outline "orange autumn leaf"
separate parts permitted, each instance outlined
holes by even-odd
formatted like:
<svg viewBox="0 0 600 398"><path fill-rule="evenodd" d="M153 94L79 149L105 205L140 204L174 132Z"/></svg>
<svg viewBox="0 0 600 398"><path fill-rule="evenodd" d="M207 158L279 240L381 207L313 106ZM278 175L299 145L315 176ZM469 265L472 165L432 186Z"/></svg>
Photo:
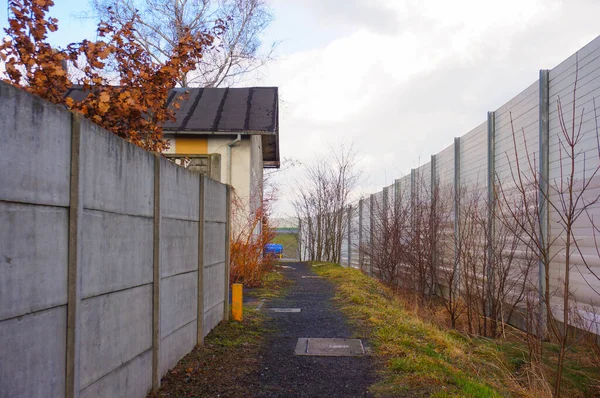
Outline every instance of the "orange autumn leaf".
<svg viewBox="0 0 600 398"><path fill-rule="evenodd" d="M154 151L161 151L169 146L163 135L162 125L168 120L174 120L174 112L180 101L174 101L167 107L169 89L175 87L180 76L193 70L202 57L204 49L211 45L214 39L211 33L193 34L188 31L182 32L180 42L173 47L171 56L166 59L163 65L156 63L146 49L136 43L133 22L139 17L135 14L129 22L121 23L113 16L97 25L97 34L102 40L92 41L86 40L69 44L65 49L54 49L47 41L48 33L58 30L58 19L46 16L54 2L50 0L8 0L9 26L5 30L9 38L0 43L0 58L4 61L5 69L2 75L3 80L52 102L63 105L89 118L103 127L139 146ZM118 73L116 80L119 87L112 87L104 67L110 62ZM84 98L76 100L65 95L75 82L85 94ZM73 82L64 67L66 61L80 76Z"/></svg>

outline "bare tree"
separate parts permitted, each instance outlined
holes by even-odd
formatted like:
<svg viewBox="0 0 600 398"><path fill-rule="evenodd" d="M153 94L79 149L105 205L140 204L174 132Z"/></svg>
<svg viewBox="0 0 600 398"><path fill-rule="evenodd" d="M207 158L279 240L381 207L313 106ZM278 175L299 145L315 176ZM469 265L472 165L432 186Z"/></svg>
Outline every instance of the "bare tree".
<svg viewBox="0 0 600 398"><path fill-rule="evenodd" d="M392 207L381 201L373 200L373 207L370 221L373 225L372 241L362 247L362 251L369 257L378 278L388 285L393 287L406 284L406 254L409 243L408 234L410 225L409 202L399 194Z"/></svg>
<svg viewBox="0 0 600 398"><path fill-rule="evenodd" d="M517 149L517 134L513 126L513 138L516 161L511 167L512 180L505 186L499 184L498 188L500 204L499 208L505 220L510 220L519 232L517 238L534 253L542 264L545 272L543 297L540 301L540 312L546 316L546 325L550 334L559 344L559 354L556 366L556 377L553 395L560 396L564 360L570 341L569 327L577 322L573 314L577 312L577 307L571 287L571 273L581 272L582 267L588 271L588 277L600 280L599 276L592 269L580 245L582 238L576 231L587 214L593 230L598 229L589 211L600 204L600 196L593 188L600 175L600 139L595 101L593 113L595 127L587 131L583 130L585 110L583 106L578 116L576 107L579 65L576 60L576 70L570 114L565 113L560 96L557 102L557 111L560 131L557 135L559 177L552 179L538 173L535 155L528 152L524 131L522 137L525 149L525 164L521 163ZM543 229L545 224L542 219L539 204L532 192L541 194L557 222L553 224L552 239L546 239ZM592 161L587 157L591 154L586 151L583 143L589 133L597 149L591 151ZM556 292L561 300L561 308L554 314L552 308L552 299ZM560 275L551 276L551 262L561 263ZM599 294L586 277L584 279L592 291ZM551 290L551 283L556 283L557 291ZM555 324L554 319L559 319L560 325ZM579 266L575 259L584 264ZM539 333L543 339L546 333Z"/></svg>
<svg viewBox="0 0 600 398"><path fill-rule="evenodd" d="M94 17L106 20L112 16L120 22L131 21L137 15L134 25L136 39L152 56L159 65L166 59L186 28L194 32L209 32L218 20L225 24L226 30L218 39L213 49L205 53L203 59L195 71L182 76L180 82L182 87L195 86L210 87L231 86L272 59L275 42L265 54L260 52L262 34L274 18L265 0L90 0Z"/></svg>
<svg viewBox="0 0 600 398"><path fill-rule="evenodd" d="M296 197L293 203L298 217L304 226L302 244L305 248L309 260L339 262L341 257L342 240L347 230L347 223L349 198L351 193L356 187L361 174L356 169L355 153L352 147L332 151L330 157L325 159L320 159L309 165L304 166L304 178L296 183Z"/></svg>

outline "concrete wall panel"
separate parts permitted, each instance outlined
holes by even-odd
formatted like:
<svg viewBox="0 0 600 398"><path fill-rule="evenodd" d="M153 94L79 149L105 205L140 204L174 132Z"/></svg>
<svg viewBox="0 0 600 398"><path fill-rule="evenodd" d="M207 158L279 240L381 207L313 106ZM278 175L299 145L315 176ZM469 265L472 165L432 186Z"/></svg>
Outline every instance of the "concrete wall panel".
<svg viewBox="0 0 600 398"><path fill-rule="evenodd" d="M197 272L191 272L162 279L161 284L161 314L160 318L161 326L161 337L165 337L197 318L197 300L198 276Z"/></svg>
<svg viewBox="0 0 600 398"><path fill-rule="evenodd" d="M48 310L0 322L0 396L10 398L60 397L64 395L65 388L66 350L66 305Z"/></svg>
<svg viewBox="0 0 600 398"><path fill-rule="evenodd" d="M152 370L152 351L148 350L95 382L81 391L80 398L113 397L145 397L151 389L152 382L151 378Z"/></svg>
<svg viewBox="0 0 600 398"><path fill-rule="evenodd" d="M50 103L0 81L0 139L2 143L2 155L0 161L0 200L62 206L68 206L69 202L71 139L71 114L63 109Z"/></svg>
<svg viewBox="0 0 600 398"><path fill-rule="evenodd" d="M0 304L0 320L64 304L67 300L68 225L68 210L64 208L29 205L0 202Z"/></svg>
<svg viewBox="0 0 600 398"><path fill-rule="evenodd" d="M206 178L205 181L205 220L209 222L226 222L226 202L224 199L226 192L226 186L216 181Z"/></svg>
<svg viewBox="0 0 600 398"><path fill-rule="evenodd" d="M205 311L204 318L204 329L203 333L205 337L212 329L218 325L223 319L224 304L222 302L211 309Z"/></svg>
<svg viewBox="0 0 600 398"><path fill-rule="evenodd" d="M225 285L225 259L226 185L207 179L205 208L207 217L205 246L198 249L198 233L200 177L132 145L86 120L81 120L80 189L79 203L83 208L71 241L69 219L72 114L8 85L0 83L0 137L4 143L0 157L0 169L11 171L0 175L0 397L61 397L66 392L67 298L70 242L77 244L73 265L77 268L82 290L76 289L75 300L81 300L75 321L77 337L73 343L78 351L79 380L74 381L82 397L145 397L152 385L153 303L154 237L154 171L157 158L161 165L161 209L159 259L161 278L160 301L160 328L163 336L158 365L162 375L196 344L198 289L198 250L205 258L206 274L203 300L206 309L204 333L208 333L223 317ZM243 161L233 163L239 169L250 155L248 138L232 151ZM249 180L246 166L245 173L236 173Z"/></svg>
<svg viewBox="0 0 600 398"><path fill-rule="evenodd" d="M200 178L199 174L192 173L182 167L176 165L172 162L162 158L159 160L161 163L161 216L170 218L194 221L198 221L199 207L199 190Z"/></svg>
<svg viewBox="0 0 600 398"><path fill-rule="evenodd" d="M219 264L205 267L204 274L204 309L207 311L224 300L224 284L225 286L224 275L225 266L224 262Z"/></svg>
<svg viewBox="0 0 600 398"><path fill-rule="evenodd" d="M125 290L84 300L81 304L81 356L80 360L81 388L83 389L120 366L152 347L152 285L146 285L139 287Z"/></svg>
<svg viewBox="0 0 600 398"><path fill-rule="evenodd" d="M130 215L153 216L154 162L154 156L148 152L87 121L82 121L82 170L84 186L83 191L83 203L85 208L97 210L101 210Z"/></svg>
<svg viewBox="0 0 600 398"><path fill-rule="evenodd" d="M169 369L173 368L179 360L189 353L195 347L197 340L197 322L194 320L165 337L161 341L160 348L159 371L161 376L165 375Z"/></svg>
<svg viewBox="0 0 600 398"><path fill-rule="evenodd" d="M161 276L165 277L198 269L198 223L189 221L166 219L161 220L160 243L160 262Z"/></svg>
<svg viewBox="0 0 600 398"><path fill-rule="evenodd" d="M225 242L224 240L226 231L225 224L221 223L212 223L206 222L204 229L204 265L208 266L225 261Z"/></svg>
<svg viewBox="0 0 600 398"><path fill-rule="evenodd" d="M135 217L97 211L85 210L83 214L82 241L82 294L84 298L121 289L141 285L152 282L153 274L153 240L152 219L140 217Z"/></svg>

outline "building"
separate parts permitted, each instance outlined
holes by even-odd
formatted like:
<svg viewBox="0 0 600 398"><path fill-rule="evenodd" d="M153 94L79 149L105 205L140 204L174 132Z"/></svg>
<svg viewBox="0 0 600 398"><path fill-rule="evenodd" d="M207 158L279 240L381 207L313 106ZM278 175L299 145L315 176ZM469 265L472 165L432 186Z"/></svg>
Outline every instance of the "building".
<svg viewBox="0 0 600 398"><path fill-rule="evenodd" d="M248 88L180 88L172 89L168 98L168 105L179 100L180 107L176 110L174 122L167 122L164 127L165 137L170 141L170 147L164 154L192 170L198 171L233 187L238 200L249 215L262 204L263 168L280 168L279 135L278 87L252 87ZM70 90L67 95L77 99L83 95L81 88L77 87Z"/></svg>

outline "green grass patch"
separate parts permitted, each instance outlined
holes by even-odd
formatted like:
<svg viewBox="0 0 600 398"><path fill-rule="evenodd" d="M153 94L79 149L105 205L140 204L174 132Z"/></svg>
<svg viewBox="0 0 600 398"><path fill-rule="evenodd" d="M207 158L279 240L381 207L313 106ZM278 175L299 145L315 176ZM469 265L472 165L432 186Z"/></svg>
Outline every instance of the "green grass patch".
<svg viewBox="0 0 600 398"><path fill-rule="evenodd" d="M181 397L185 396L204 397L231 396L250 396L259 388L258 381L255 375L259 370L259 356L264 336L269 330L265 328L265 315L254 309L244 306L244 318L242 322L229 321L220 323L206 337L203 345L197 346L194 350L179 361L177 365L162 378L161 387L156 394L150 394L149 397Z"/></svg>
<svg viewBox="0 0 600 398"><path fill-rule="evenodd" d="M547 389L539 384L539 380L530 380L532 376L527 358L527 348L523 341L517 338L500 339L477 338L427 322L405 309L403 302L378 281L355 269L344 268L331 263L312 263L315 272L332 280L336 285L336 298L341 308L374 347L374 353L383 365L383 379L371 388L374 394L380 396L485 397L502 397L517 396L536 397L547 396ZM562 396L575 397L600 397L600 370L587 357L586 350L574 347L568 351L564 369ZM544 369L546 380L553 381L558 345L551 343L544 343L545 359Z"/></svg>
<svg viewBox="0 0 600 398"><path fill-rule="evenodd" d="M283 258L298 258L298 244L297 235L292 233L276 233L271 243L279 244L283 244Z"/></svg>
<svg viewBox="0 0 600 398"><path fill-rule="evenodd" d="M249 296L261 299L270 299L282 297L287 293L288 288L292 282L288 279L279 271L274 270L263 275L261 287L249 290L246 294Z"/></svg>
<svg viewBox="0 0 600 398"><path fill-rule="evenodd" d="M493 359L502 355L488 346L454 331L445 331L434 325L430 324L407 312L402 304L391 291L374 279L366 276L358 270L345 268L330 264L320 263L312 267L317 274L330 278L337 286L337 298L342 309L362 331L364 335L374 346L375 354L384 365L382 380L372 388L373 394L381 396L397 395L406 396L427 396L500 397L505 396L501 392L504 388L497 380L502 376L495 366L487 363Z"/></svg>

